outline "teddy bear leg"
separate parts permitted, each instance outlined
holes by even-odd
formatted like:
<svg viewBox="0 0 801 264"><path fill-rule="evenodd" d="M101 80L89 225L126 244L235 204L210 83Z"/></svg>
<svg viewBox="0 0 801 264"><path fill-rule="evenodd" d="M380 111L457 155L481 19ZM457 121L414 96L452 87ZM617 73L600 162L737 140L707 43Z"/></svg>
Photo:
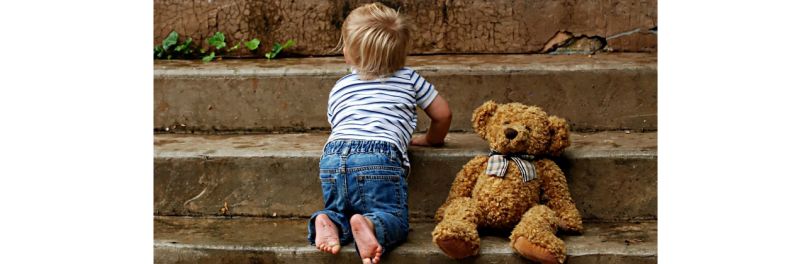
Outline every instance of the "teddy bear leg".
<svg viewBox="0 0 801 264"><path fill-rule="evenodd" d="M433 241L441 250L454 259L458 259L467 257L477 255L480 243L477 226L481 218L481 213L476 201L470 198L463 197L454 199L445 210L442 221L437 225L432 233Z"/></svg>
<svg viewBox="0 0 801 264"><path fill-rule="evenodd" d="M528 259L538 262L552 264L563 263L566 258L566 247L564 242L556 236L558 218L555 216L554 212L545 206L537 205L527 211L513 231L511 237L511 246L515 252Z"/></svg>
<svg viewBox="0 0 801 264"><path fill-rule="evenodd" d="M581 217L575 203L571 198L565 176L561 169L552 160L544 159L538 162L537 167L541 182L542 196L543 203L554 212L559 220L558 225L559 229L567 233L583 233L583 226Z"/></svg>

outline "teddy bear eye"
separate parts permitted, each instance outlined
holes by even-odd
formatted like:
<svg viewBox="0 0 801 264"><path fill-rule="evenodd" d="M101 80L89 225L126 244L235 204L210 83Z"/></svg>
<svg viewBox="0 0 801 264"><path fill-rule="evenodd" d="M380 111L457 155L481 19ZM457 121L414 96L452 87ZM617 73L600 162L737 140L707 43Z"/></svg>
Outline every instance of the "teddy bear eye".
<svg viewBox="0 0 801 264"><path fill-rule="evenodd" d="M509 125L509 122L505 122L504 125Z"/></svg>

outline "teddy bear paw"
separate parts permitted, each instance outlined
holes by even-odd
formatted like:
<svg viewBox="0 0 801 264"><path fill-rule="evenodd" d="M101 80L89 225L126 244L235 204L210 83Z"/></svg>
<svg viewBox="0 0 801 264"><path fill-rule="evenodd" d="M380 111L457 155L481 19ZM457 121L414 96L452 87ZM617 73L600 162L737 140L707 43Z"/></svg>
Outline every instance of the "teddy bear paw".
<svg viewBox="0 0 801 264"><path fill-rule="evenodd" d="M579 234L583 233L583 227L581 222L579 219L578 224L576 221L572 221L562 218L564 219L560 219L558 224L558 228L564 232L570 234Z"/></svg>
<svg viewBox="0 0 801 264"><path fill-rule="evenodd" d="M536 245L532 243L524 237L518 237L514 243L514 247L517 252L524 257L531 260L545 264L558 264L556 256L545 248Z"/></svg>
<svg viewBox="0 0 801 264"><path fill-rule="evenodd" d="M436 242L437 244L446 254L455 259L459 259L468 257L472 255L475 250L469 243L456 239L437 239Z"/></svg>

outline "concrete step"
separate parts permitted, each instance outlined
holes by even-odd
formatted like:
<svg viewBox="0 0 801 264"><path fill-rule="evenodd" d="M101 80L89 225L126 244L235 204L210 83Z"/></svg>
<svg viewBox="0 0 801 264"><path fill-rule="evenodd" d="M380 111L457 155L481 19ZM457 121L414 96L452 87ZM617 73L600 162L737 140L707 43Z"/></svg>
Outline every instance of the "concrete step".
<svg viewBox="0 0 801 264"><path fill-rule="evenodd" d="M326 254L309 245L307 241L306 219L220 218L205 219L170 217L154 217L154 263L160 264L187 263L360 263L352 243L344 245L338 255ZM657 222L652 222L638 223L585 224L585 233L579 236L558 235L565 241L568 256L566 264L587 263L657 263L658 250ZM406 242L380 258L382 263L532 263L513 252L509 245L508 236L482 236L479 255L459 261L452 259L440 251L432 241L431 233L436 225L432 223L410 223L411 231Z"/></svg>
<svg viewBox="0 0 801 264"><path fill-rule="evenodd" d="M655 51L657 47L657 35L647 30L658 26L657 0L631 0L609 1L582 0L565 2L557 1L530 1L524 0L498 1L450 0L442 1L418 0L398 1L381 1L409 16L416 28L413 44L413 54L474 53L528 53L540 51L559 30L567 30L576 36L583 35L606 38L609 48L621 51ZM219 31L225 34L228 47L234 46L239 40L257 38L262 42L258 51L252 52L245 48L230 52L231 56L263 57L272 47L272 43L294 40L298 43L281 54L330 55L340 38L342 24L346 16L355 8L375 1L355 0L323 1L313 0L277 0L255 1L231 0L200 1L182 0L155 0L154 5L154 46L159 45L174 30L180 34L180 42L189 36L194 39L193 43L211 50L204 40Z"/></svg>
<svg viewBox="0 0 801 264"><path fill-rule="evenodd" d="M515 102L540 106L548 113L565 118L574 131L629 129L643 131L657 130L657 55L648 53L631 54L565 55L502 55L412 56L407 63L433 84L448 102L453 113L452 131L473 131L470 120L474 110L489 99L500 103ZM331 131L326 116L328 93L337 80L348 73L343 57L293 58L271 60L227 60L208 62L178 60L154 62L154 131L159 132L184 132L207 133L234 132L282 132ZM423 111L417 110L420 117L416 132L427 130L430 121Z"/></svg>
<svg viewBox="0 0 801 264"><path fill-rule="evenodd" d="M221 135L154 134L154 215L203 216L218 215L225 202L229 205L228 215L250 216L307 217L324 206L318 176L318 163L328 133L304 133L297 134ZM572 144L562 156L554 159L566 175L572 196L585 221L612 221L657 220L657 132L627 134L623 132L598 132L594 133L571 133ZM409 151L412 167L409 183L410 218L415 219L432 219L437 209L446 199L452 182L461 167L474 157L488 153L487 143L472 133L450 133L446 139L446 145L441 148L410 147Z"/></svg>

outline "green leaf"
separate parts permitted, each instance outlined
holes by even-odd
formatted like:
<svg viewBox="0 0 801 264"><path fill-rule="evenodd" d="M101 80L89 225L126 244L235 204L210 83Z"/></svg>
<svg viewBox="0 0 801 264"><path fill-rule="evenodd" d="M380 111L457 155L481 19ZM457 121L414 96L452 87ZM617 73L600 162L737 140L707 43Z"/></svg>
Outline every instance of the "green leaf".
<svg viewBox="0 0 801 264"><path fill-rule="evenodd" d="M285 45L284 43L283 48L287 48L295 44L296 43L292 40L288 41Z"/></svg>
<svg viewBox="0 0 801 264"><path fill-rule="evenodd" d="M269 58L275 58L277 55L283 48L279 43L275 42L274 41L274 46Z"/></svg>
<svg viewBox="0 0 801 264"><path fill-rule="evenodd" d="M240 40L238 44L233 47L232 47L226 51L229 52L232 50L233 50L237 49L242 42L243 41L245 40Z"/></svg>
<svg viewBox="0 0 801 264"><path fill-rule="evenodd" d="M157 57L161 58L164 52L164 48L163 50L162 46L155 46L154 50L154 54L155 53Z"/></svg>
<svg viewBox="0 0 801 264"><path fill-rule="evenodd" d="M212 60L214 58L215 54L214 52L211 52L210 55L203 57L202 60L204 62L208 62Z"/></svg>
<svg viewBox="0 0 801 264"><path fill-rule="evenodd" d="M245 41L245 45L251 50L253 50L257 49L260 43L260 40L255 38L253 40L246 42Z"/></svg>
<svg viewBox="0 0 801 264"><path fill-rule="evenodd" d="M225 35L220 32L216 32L214 36L205 40L207 42L218 49L220 49L226 46L225 39Z"/></svg>
<svg viewBox="0 0 801 264"><path fill-rule="evenodd" d="M274 53L270 52L269 52L265 54L265 57L269 58L268 59L268 60L274 57L275 55Z"/></svg>
<svg viewBox="0 0 801 264"><path fill-rule="evenodd" d="M180 51L185 50L184 54L185 52L186 54L186 49L187 51L191 43L192 39L190 36L182 45L176 47L175 50L176 51Z"/></svg>
<svg viewBox="0 0 801 264"><path fill-rule="evenodd" d="M172 31L169 35L164 41L163 39L162 46L165 51L166 50L177 43L178 34L176 31Z"/></svg>
<svg viewBox="0 0 801 264"><path fill-rule="evenodd" d="M283 45L282 47L279 43L275 42L274 41L273 53L277 54L279 52L283 49Z"/></svg>
<svg viewBox="0 0 801 264"><path fill-rule="evenodd" d="M200 51L200 53L205 54L206 50L205 52L205 49L201 48Z"/></svg>
<svg viewBox="0 0 801 264"><path fill-rule="evenodd" d="M167 59L170 60L172 55L168 55Z"/></svg>

